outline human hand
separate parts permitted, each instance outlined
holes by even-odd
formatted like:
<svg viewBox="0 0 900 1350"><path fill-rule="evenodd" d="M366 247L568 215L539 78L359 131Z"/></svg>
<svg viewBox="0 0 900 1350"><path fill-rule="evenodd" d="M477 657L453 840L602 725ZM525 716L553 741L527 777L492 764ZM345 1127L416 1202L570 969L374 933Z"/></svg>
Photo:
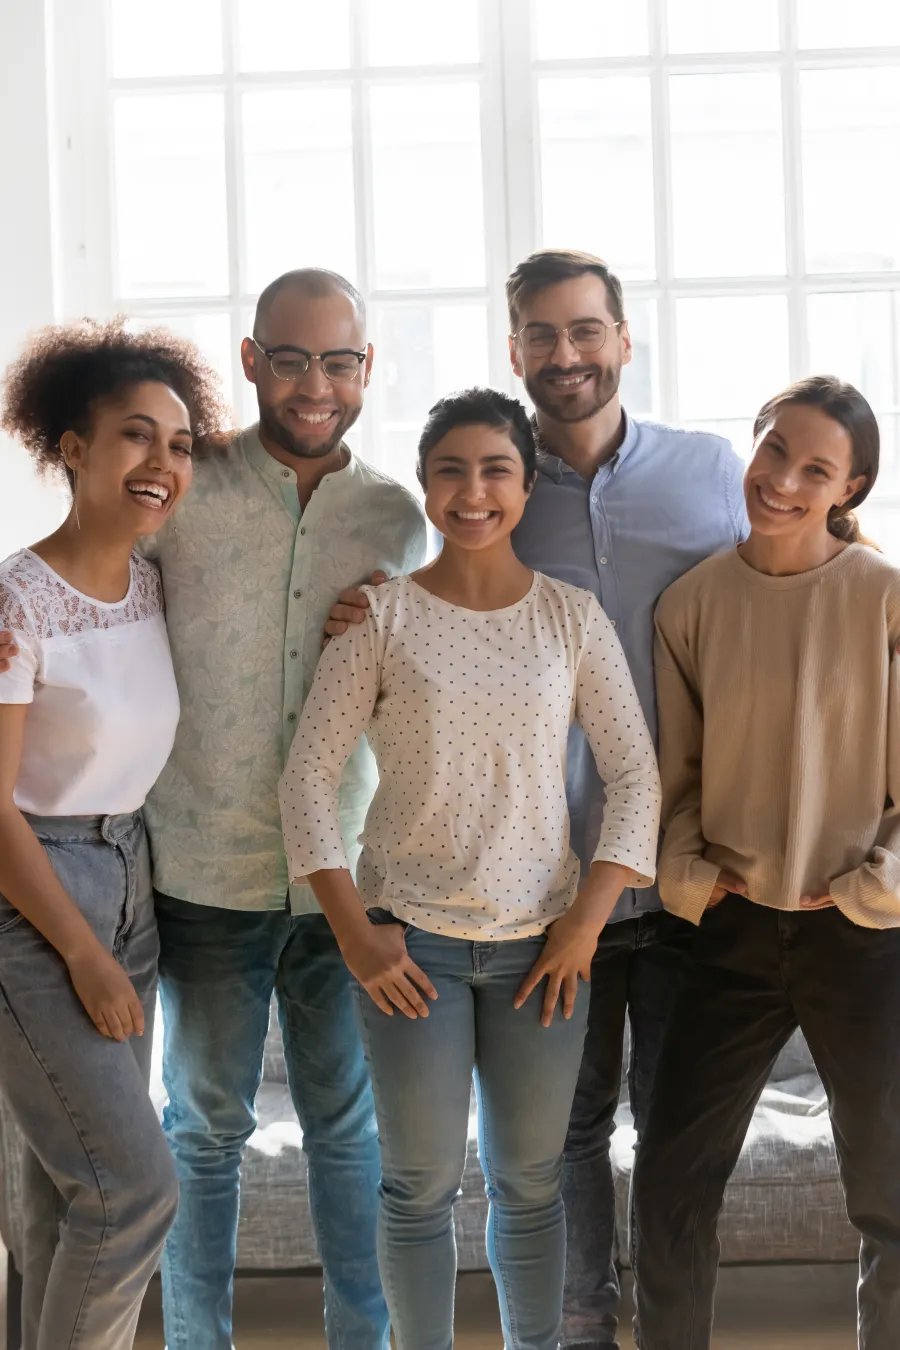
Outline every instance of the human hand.
<svg viewBox="0 0 900 1350"><path fill-rule="evenodd" d="M365 620L369 607L368 597L361 590L350 588L341 593L331 609L325 625L325 635L322 642L323 649L331 637L343 635L351 623L359 624ZM386 573L380 570L373 573L369 584L376 586L383 584L389 579Z"/></svg>
<svg viewBox="0 0 900 1350"><path fill-rule="evenodd" d="M570 1019L574 1011L579 979L589 981L592 960L596 950L599 935L595 924L586 924L569 912L553 923L547 931L547 939L542 952L520 987L514 1000L514 1008L520 1009L544 977L548 977L541 1015L542 1026L550 1026L556 1006L561 997L563 1018Z"/></svg>
<svg viewBox="0 0 900 1350"><path fill-rule="evenodd" d="M433 1000L439 996L428 977L409 956L406 949L404 929L400 923L373 924L365 919L366 928L360 928L353 938L342 944L342 954L350 971L380 1009L391 1017L395 1006L411 1020L430 1015L422 994Z"/></svg>
<svg viewBox="0 0 900 1350"><path fill-rule="evenodd" d="M12 661L18 653L18 648L14 641L12 633L4 630L0 632L0 674L6 673L9 669Z"/></svg>
<svg viewBox="0 0 900 1350"><path fill-rule="evenodd" d="M116 959L97 942L94 946L67 959L67 965L74 989L96 1028L102 1035L120 1042L127 1040L133 1034L142 1036L145 1028L143 1009L133 984Z"/></svg>
<svg viewBox="0 0 900 1350"><path fill-rule="evenodd" d="M816 896L814 895L804 895L800 897L799 906L801 910L808 911L818 910L830 907L834 907L834 901L829 894Z"/></svg>
<svg viewBox="0 0 900 1350"><path fill-rule="evenodd" d="M715 907L730 893L735 893L747 897L747 886L738 878L724 871L720 871L718 879L706 907L707 910Z"/></svg>

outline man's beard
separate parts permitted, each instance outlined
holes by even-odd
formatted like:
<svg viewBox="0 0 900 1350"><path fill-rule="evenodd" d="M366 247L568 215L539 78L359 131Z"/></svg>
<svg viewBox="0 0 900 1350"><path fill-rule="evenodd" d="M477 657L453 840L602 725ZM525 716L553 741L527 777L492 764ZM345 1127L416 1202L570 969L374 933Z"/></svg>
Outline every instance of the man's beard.
<svg viewBox="0 0 900 1350"><path fill-rule="evenodd" d="M523 384L534 406L548 418L561 423L576 423L592 418L611 402L618 392L622 365L607 368L596 365L583 365L566 369L549 366L536 375L523 375ZM562 377L576 375L593 375L597 377L588 388L592 398L578 398L578 391L568 397L564 390L549 388L544 381L547 376Z"/></svg>
<svg viewBox="0 0 900 1350"><path fill-rule="evenodd" d="M260 431L279 446L283 450L297 458L324 458L333 452L342 442L347 432L356 421L360 413L361 409L347 408L335 421L332 435L325 441L306 442L303 438L296 435L280 420L277 409L270 405L259 405L259 419Z"/></svg>

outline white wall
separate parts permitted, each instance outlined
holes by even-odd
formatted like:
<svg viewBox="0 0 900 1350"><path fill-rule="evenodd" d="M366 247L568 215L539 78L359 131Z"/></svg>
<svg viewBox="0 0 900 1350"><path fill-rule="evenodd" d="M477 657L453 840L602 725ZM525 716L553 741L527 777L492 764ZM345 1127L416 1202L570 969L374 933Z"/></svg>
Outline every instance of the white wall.
<svg viewBox="0 0 900 1350"><path fill-rule="evenodd" d="M49 36L45 0L2 0L0 7L0 51L3 55L0 83L0 220L0 366L5 366L16 351L27 331L53 321L56 316L52 196L50 167ZM19 447L0 435L0 557L51 530L61 517L63 493L39 484L28 459Z"/></svg>

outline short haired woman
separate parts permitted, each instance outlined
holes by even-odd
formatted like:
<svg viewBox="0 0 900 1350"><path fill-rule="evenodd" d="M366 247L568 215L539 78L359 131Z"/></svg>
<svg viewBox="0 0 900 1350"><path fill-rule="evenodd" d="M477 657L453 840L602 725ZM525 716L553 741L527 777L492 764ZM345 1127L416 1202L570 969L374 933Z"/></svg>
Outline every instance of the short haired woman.
<svg viewBox="0 0 900 1350"><path fill-rule="evenodd" d="M53 1350L65 1346L126 1350L132 1345L142 1298L176 1209L177 1189L171 1160L147 1090L158 947L141 806L171 749L179 711L157 570L133 552L137 539L160 528L191 484L193 443L217 430L223 418L215 377L191 346L164 332L133 334L116 322L50 328L35 335L5 375L1 425L25 444L38 466L69 480L72 508L58 531L0 563L0 626L13 632L19 656L0 678L0 1082L26 1139L23 1350Z"/></svg>
<svg viewBox="0 0 900 1350"><path fill-rule="evenodd" d="M874 414L859 391L828 376L798 382L764 405L755 422L753 457L744 481L751 536L735 550L711 558L681 578L661 597L656 616L664 839L659 870L661 894L666 907L699 925L694 957L674 1006L635 1171L637 1311L642 1350L708 1350L718 1259L717 1222L726 1186L776 1056L799 1025L826 1089L849 1217L860 1232L859 1337L860 1350L894 1350L900 1340L900 1038L900 776L900 571L861 539L852 511L870 492L878 472L879 434Z"/></svg>
<svg viewBox="0 0 900 1350"><path fill-rule="evenodd" d="M480 1152L490 1203L488 1250L499 1296L506 1345L557 1350L566 1252L560 1163L585 1035L590 964L599 935L624 885L649 885L655 869L659 785L652 746L618 638L593 596L528 570L516 559L509 540L534 484L536 446L522 405L491 390L471 390L435 405L420 441L419 468L427 514L445 540L439 558L427 568L370 590L370 616L325 648L282 781L282 810L291 876L308 878L361 987L361 1019L374 1087L383 1162L379 1243L380 1267L398 1350L444 1350L451 1345L456 1264L452 1211L465 1165L471 1079L477 1070ZM576 717L584 727L608 791L603 833L589 875L580 890L565 801L565 755L569 726ZM356 889L337 822L337 792L342 766L365 731L380 767L380 784L367 819Z"/></svg>

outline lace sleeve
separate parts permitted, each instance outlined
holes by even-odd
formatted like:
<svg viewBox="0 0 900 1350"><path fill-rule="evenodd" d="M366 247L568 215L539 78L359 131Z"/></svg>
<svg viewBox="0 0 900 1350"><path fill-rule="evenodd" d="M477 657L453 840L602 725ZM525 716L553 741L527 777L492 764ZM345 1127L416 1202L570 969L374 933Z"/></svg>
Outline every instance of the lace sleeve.
<svg viewBox="0 0 900 1350"><path fill-rule="evenodd" d="M40 663L40 646L33 617L29 612L24 600L15 586L0 580L0 630L6 629L14 634L19 650L17 655L12 659L9 671L0 675L0 704L24 704L32 702L34 686Z"/></svg>

